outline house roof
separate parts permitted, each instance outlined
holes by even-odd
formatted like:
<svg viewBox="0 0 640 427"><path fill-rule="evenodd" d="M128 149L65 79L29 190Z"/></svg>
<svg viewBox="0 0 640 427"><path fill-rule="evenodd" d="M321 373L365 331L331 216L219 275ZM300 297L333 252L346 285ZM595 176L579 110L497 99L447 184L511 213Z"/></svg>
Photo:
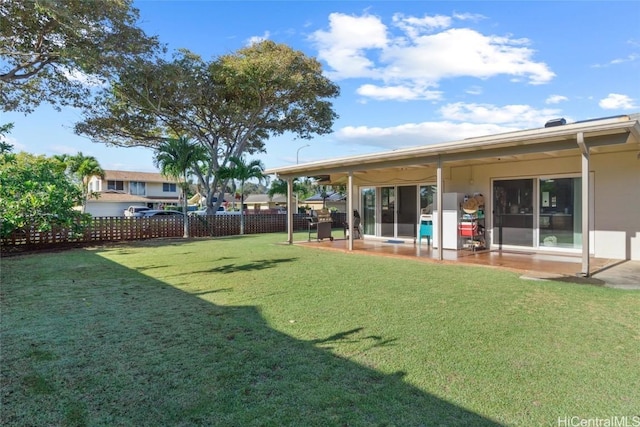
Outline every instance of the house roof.
<svg viewBox="0 0 640 427"><path fill-rule="evenodd" d="M319 202L326 201L333 202L342 201L346 199L346 195L337 192L333 192L335 193L328 194L326 198L323 199L321 193L317 193L310 197L304 200L306 202Z"/></svg>
<svg viewBox="0 0 640 427"><path fill-rule="evenodd" d="M596 152L615 149L615 145L630 144L640 145L640 113L581 121L569 124L470 138L464 140L399 149L385 152L337 158L270 169L266 170L264 174L275 174L280 177L317 176L328 182L339 182L349 173L364 173L369 170L434 165L440 162L448 162L454 164L471 164L492 159L498 161L502 159L516 160L523 157L544 159L557 156L557 151L571 151L579 154L578 134L582 134L586 145Z"/></svg>
<svg viewBox="0 0 640 427"><path fill-rule="evenodd" d="M286 203L287 200L285 195L277 194L270 198L268 194L250 194L244 199L245 203L250 204L266 204L271 202L276 203Z"/></svg>
<svg viewBox="0 0 640 427"><path fill-rule="evenodd" d="M159 173L141 172L124 171L112 170L105 170L105 180L133 181L142 182L176 182L180 181L173 178L167 177Z"/></svg>

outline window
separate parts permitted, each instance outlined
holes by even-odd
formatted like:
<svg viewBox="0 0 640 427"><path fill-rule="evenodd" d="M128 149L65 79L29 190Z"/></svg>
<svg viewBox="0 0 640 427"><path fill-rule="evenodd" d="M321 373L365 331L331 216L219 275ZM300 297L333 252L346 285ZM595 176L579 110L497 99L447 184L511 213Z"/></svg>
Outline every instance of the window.
<svg viewBox="0 0 640 427"><path fill-rule="evenodd" d="M124 182L122 181L112 180L108 180L107 185L107 190L124 191Z"/></svg>
<svg viewBox="0 0 640 427"><path fill-rule="evenodd" d="M433 214L433 206L437 193L437 185L428 185L426 186L420 186L419 190L420 196L420 210L421 214Z"/></svg>
<svg viewBox="0 0 640 427"><path fill-rule="evenodd" d="M145 182L139 182L131 181L129 184L129 194L134 195L138 195L142 196L146 195L146 187Z"/></svg>
<svg viewBox="0 0 640 427"><path fill-rule="evenodd" d="M174 183L163 183L163 192L176 192L176 184Z"/></svg>

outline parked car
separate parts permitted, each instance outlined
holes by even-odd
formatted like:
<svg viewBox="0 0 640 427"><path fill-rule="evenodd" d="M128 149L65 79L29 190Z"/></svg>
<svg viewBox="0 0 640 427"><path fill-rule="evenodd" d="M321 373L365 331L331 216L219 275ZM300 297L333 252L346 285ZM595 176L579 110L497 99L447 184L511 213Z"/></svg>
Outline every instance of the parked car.
<svg viewBox="0 0 640 427"><path fill-rule="evenodd" d="M128 208L124 210L124 216L127 217L141 217L144 212L151 210L149 207L145 206L129 206Z"/></svg>
<svg viewBox="0 0 640 427"><path fill-rule="evenodd" d="M239 215L242 213L239 211L228 211L224 206L220 206L215 214L216 215ZM189 215L196 215L203 216L207 215L207 211L206 208L198 210L190 212L189 211Z"/></svg>
<svg viewBox="0 0 640 427"><path fill-rule="evenodd" d="M184 214L183 213L175 210L149 210L142 212L142 217L147 217L168 216L182 216L183 218Z"/></svg>

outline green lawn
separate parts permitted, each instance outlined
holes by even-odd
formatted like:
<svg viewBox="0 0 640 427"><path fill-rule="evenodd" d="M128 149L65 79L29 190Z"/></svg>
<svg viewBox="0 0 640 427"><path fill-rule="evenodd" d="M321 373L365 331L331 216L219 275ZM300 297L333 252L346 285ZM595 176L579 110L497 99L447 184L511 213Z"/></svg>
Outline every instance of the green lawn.
<svg viewBox="0 0 640 427"><path fill-rule="evenodd" d="M558 418L579 417L584 419L640 416L640 293L566 283L521 280L517 274L479 267L456 266L345 253L282 244L283 233L211 240L143 242L99 248L3 258L1 262L1 425L181 426L198 425L243 426L279 426L558 425Z"/></svg>

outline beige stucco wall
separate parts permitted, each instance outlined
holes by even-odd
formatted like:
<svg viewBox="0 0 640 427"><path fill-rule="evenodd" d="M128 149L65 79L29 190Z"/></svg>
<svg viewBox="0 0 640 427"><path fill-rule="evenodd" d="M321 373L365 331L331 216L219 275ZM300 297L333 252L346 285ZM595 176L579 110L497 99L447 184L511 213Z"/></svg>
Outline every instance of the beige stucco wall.
<svg viewBox="0 0 640 427"><path fill-rule="evenodd" d="M626 259L640 260L640 162L635 151L601 154L591 154L590 171L593 178L591 219L592 231L590 235L591 251L594 256L601 258ZM550 157L544 160L514 161L508 159L470 166L443 166L444 193L456 192L468 194L480 193L484 195L487 203L487 220L488 240L491 240L490 229L491 225L491 184L493 179L510 179L565 175L581 176L581 155L576 151L561 153L562 157ZM435 184L437 171L434 166L417 169L396 170L382 173L369 172L366 176L355 178L357 186L407 185L428 183Z"/></svg>
<svg viewBox="0 0 640 427"><path fill-rule="evenodd" d="M591 166L595 173L594 185L595 195L595 235L596 251L595 255L599 257L640 260L640 160L635 152L627 152L603 155L592 155L591 160Z"/></svg>
<svg viewBox="0 0 640 427"><path fill-rule="evenodd" d="M178 197L180 193L180 189L178 185L176 185L176 192L163 192L163 183L154 183L146 182L146 197Z"/></svg>

